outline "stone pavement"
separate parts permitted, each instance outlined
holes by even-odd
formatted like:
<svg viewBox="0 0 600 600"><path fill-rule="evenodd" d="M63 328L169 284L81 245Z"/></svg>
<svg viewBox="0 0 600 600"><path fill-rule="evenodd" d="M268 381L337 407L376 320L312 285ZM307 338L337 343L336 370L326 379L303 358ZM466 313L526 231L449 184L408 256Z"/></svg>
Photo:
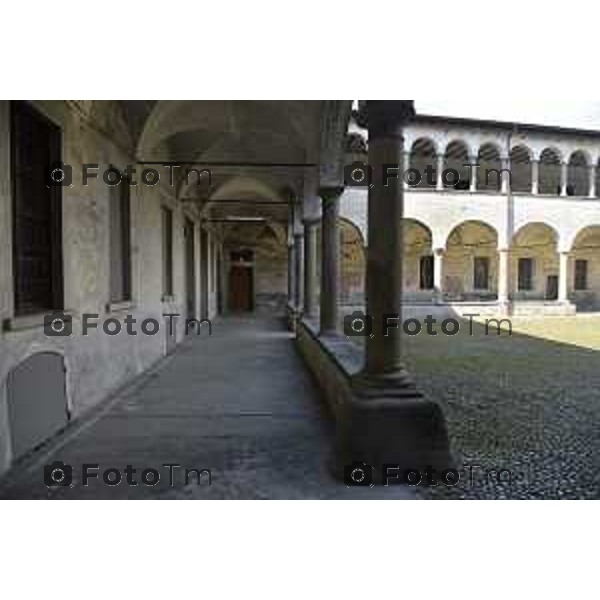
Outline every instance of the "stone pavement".
<svg viewBox="0 0 600 600"><path fill-rule="evenodd" d="M81 420L12 470L0 486L0 498L94 499L99 498L201 498L205 499L288 498L415 498L416 490L402 486L365 488L349 488L332 478L329 471L332 453L332 423L323 409L316 390L292 343L291 335L277 318L249 316L221 318L213 322L213 335L189 339L154 369L139 378L93 414ZM60 460L74 467L73 486L46 488L43 479L44 465ZM138 486L128 486L124 473L120 485L109 487L100 480L105 469L116 468L123 472L127 464L138 470L131 476ZM99 478L91 480L87 487L81 486L81 466L84 462L99 464ZM156 487L141 484L141 470L154 467L162 476ZM208 485L208 475L202 476L200 486L193 475L186 486L184 473L186 469L211 469L212 486ZM162 464L180 464L181 468L173 468L173 486L169 486L169 470Z"/></svg>

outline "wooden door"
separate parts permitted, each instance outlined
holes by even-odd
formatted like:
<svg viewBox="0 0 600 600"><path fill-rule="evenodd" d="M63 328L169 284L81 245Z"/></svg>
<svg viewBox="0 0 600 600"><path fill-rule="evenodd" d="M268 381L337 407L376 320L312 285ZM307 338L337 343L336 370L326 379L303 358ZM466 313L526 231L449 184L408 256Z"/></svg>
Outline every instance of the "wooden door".
<svg viewBox="0 0 600 600"><path fill-rule="evenodd" d="M229 309L234 312L249 311L253 310L253 268L248 266L232 265L230 269L229 284Z"/></svg>

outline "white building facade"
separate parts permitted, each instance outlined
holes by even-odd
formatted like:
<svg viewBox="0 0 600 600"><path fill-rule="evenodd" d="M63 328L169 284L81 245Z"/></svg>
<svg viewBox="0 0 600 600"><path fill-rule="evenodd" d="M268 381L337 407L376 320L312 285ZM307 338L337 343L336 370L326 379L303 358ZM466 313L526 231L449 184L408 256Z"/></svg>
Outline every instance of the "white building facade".
<svg viewBox="0 0 600 600"><path fill-rule="evenodd" d="M599 185L600 133L552 127L418 115L404 130L404 184L404 297L407 302L448 303L460 310L475 303L491 312L570 314L578 310L594 310L600 307L600 210ZM365 186L346 189L340 205L341 216L358 230L367 245L367 194ZM356 300L362 284L354 281L343 289L345 296ZM356 142L363 133L355 126L350 128L354 150L351 159L357 159Z"/></svg>

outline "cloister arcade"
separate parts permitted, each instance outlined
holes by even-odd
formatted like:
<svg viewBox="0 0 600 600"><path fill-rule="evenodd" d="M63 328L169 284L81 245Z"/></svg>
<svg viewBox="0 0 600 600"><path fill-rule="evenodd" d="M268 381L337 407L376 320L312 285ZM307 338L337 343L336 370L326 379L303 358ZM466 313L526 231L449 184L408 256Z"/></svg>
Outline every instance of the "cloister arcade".
<svg viewBox="0 0 600 600"><path fill-rule="evenodd" d="M597 310L600 297L600 225L584 227L576 235L568 251L558 252L558 234L552 226L542 222L528 223L515 232L507 249L499 249L497 230L491 225L482 221L470 220L456 225L446 239L444 246L434 249L432 245L433 234L426 222L413 219L404 219L403 282L405 303L430 304L434 302L496 303L499 299L499 291L505 286L510 301L527 306L527 301L542 301L546 304L569 301L578 310ZM342 233L341 291L340 303L356 305L364 301L364 250L361 246L362 236L358 228L346 220L339 222ZM509 258L505 274L506 283L500 281L500 257L504 252ZM564 291L561 296L561 255L566 269Z"/></svg>
<svg viewBox="0 0 600 600"><path fill-rule="evenodd" d="M439 302L495 304L496 308L570 313L576 310L590 310L600 308L598 264L600 260L600 240L595 232L600 222L600 209L594 200L599 189L600 136L595 132L440 117L419 116L405 128L403 160L407 174L403 181L405 210L403 276L405 303ZM341 215L366 234L366 193L348 189L342 200ZM360 128L352 127L352 135L360 136Z"/></svg>

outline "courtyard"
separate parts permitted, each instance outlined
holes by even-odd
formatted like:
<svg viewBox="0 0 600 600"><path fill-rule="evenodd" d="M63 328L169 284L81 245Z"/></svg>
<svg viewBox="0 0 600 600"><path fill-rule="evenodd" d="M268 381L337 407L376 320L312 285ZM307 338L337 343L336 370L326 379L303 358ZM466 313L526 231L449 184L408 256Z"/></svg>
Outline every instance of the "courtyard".
<svg viewBox="0 0 600 600"><path fill-rule="evenodd" d="M454 337L422 335L404 338L406 362L420 389L441 404L447 419L452 449L463 470L459 486L429 488L426 495L433 497L500 498L599 498L600 492L600 315L579 315L571 317L513 318L513 336L505 330L499 337L492 328L486 337L483 326L475 327L471 338L467 325Z"/></svg>

